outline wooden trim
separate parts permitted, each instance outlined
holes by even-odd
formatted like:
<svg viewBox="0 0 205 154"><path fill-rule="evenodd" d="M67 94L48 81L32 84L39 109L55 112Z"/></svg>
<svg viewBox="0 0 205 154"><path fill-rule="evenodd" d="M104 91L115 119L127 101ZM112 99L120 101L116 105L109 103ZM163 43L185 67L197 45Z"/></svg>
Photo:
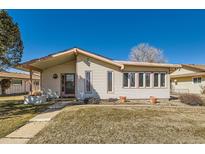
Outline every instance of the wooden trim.
<svg viewBox="0 0 205 154"><path fill-rule="evenodd" d="M201 68L197 67L197 64L196 66L184 64L182 64L182 67L188 67L196 70L205 71L205 68Z"/></svg>
<svg viewBox="0 0 205 154"><path fill-rule="evenodd" d="M121 63L124 64L126 66L134 66L149 67L164 68L181 68L181 66L180 65L168 64L163 64L149 63L146 64L142 62L137 62L139 63L132 63L134 64L128 63Z"/></svg>
<svg viewBox="0 0 205 154"><path fill-rule="evenodd" d="M47 56L37 59L31 60L27 62L23 63L19 65L17 65L17 67L21 67L29 69L33 69L33 70L41 72L42 70L39 68L32 66L31 65L31 64L36 62L45 60L59 56L66 55L64 54L69 54L69 55L71 54L78 55L79 53L90 57L93 58L100 60L113 65L120 67L121 71L122 70L124 69L124 65L113 61L108 59L101 56L95 55L97 54L90 53L84 50L82 50L78 48L74 48L60 53L54 54Z"/></svg>
<svg viewBox="0 0 205 154"><path fill-rule="evenodd" d="M29 65L24 66L29 69L30 71L30 69L35 71L42 72L43 70L39 68Z"/></svg>
<svg viewBox="0 0 205 154"><path fill-rule="evenodd" d="M90 57L93 58L103 61L107 63L109 63L117 66L121 68L122 69L123 68L123 64L120 64L113 61L100 56L93 54L83 50L79 49L76 48L76 52Z"/></svg>

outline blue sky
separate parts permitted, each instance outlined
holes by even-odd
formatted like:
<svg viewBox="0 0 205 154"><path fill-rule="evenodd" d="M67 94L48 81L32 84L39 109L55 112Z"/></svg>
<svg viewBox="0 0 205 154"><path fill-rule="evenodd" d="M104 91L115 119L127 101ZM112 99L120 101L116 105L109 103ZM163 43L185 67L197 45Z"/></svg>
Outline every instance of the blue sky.
<svg viewBox="0 0 205 154"><path fill-rule="evenodd" d="M73 47L79 47L114 59L127 60L132 47L140 43L144 42L164 50L164 53L167 58L169 63L188 63L205 64L204 60L205 58L205 10L9 10L9 13L18 24L19 24L25 49L22 61L24 61L44 56L54 52L59 51Z"/></svg>

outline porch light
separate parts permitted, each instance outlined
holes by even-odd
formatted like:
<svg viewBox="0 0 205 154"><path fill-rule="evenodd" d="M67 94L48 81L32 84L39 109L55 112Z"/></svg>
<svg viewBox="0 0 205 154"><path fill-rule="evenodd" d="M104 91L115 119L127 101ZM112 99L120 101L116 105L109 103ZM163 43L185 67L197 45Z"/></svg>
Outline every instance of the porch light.
<svg viewBox="0 0 205 154"><path fill-rule="evenodd" d="M57 74L53 74L53 79L57 79L58 77L58 75Z"/></svg>

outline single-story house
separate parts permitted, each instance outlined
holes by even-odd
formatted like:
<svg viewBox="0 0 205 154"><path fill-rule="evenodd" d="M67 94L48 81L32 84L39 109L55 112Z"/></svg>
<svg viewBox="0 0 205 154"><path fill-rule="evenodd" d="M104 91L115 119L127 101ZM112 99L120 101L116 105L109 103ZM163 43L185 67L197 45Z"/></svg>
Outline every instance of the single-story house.
<svg viewBox="0 0 205 154"><path fill-rule="evenodd" d="M201 94L202 90L202 87L205 86L205 65L186 64L185 64L181 64L182 67L177 69L176 71L171 74L171 88L172 92L177 93L188 93Z"/></svg>
<svg viewBox="0 0 205 154"><path fill-rule="evenodd" d="M40 72L41 89L46 90L51 90L58 94L59 96L64 97L75 97L78 99L83 99L89 97L98 97L102 99L117 98L121 96L125 96L129 99L147 99L151 96L154 96L158 98L163 98L167 99L170 98L170 74L177 69L180 65L168 64L151 63L139 62L123 61L113 60L100 55L77 48L73 48L71 49L49 55L41 58L28 61L21 64L16 67L19 69L32 72Z"/></svg>
<svg viewBox="0 0 205 154"><path fill-rule="evenodd" d="M10 95L11 94L22 94L30 92L30 76L31 75L22 73L6 72L0 72L0 83L2 79L9 79L11 80L11 84L9 88L6 90L6 94ZM32 91L36 91L40 89L40 76L38 75L33 75L33 82L32 80L33 87ZM1 86L0 87L0 95L2 95Z"/></svg>

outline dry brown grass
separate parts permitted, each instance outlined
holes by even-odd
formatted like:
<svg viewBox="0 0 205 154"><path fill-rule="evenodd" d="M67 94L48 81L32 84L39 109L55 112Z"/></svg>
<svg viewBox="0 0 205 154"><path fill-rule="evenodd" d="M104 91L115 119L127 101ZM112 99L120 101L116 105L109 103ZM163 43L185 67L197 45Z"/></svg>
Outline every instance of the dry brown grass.
<svg viewBox="0 0 205 154"><path fill-rule="evenodd" d="M205 143L205 112L204 108L188 108L144 107L132 107L112 106L106 107L98 106L94 107L78 106L74 106L65 108L64 112L60 113L52 122L35 137L29 142L32 143L94 143L157 143Z"/></svg>
<svg viewBox="0 0 205 154"><path fill-rule="evenodd" d="M24 99L24 95L19 95L21 96L2 96L0 97L0 101L19 101Z"/></svg>

